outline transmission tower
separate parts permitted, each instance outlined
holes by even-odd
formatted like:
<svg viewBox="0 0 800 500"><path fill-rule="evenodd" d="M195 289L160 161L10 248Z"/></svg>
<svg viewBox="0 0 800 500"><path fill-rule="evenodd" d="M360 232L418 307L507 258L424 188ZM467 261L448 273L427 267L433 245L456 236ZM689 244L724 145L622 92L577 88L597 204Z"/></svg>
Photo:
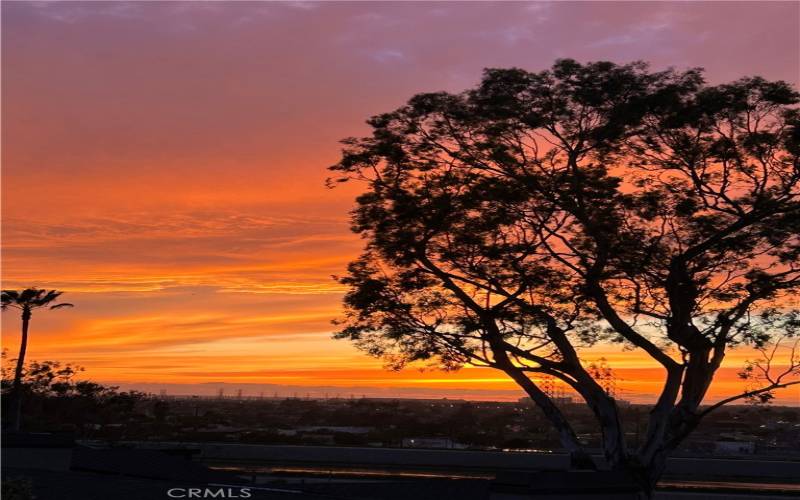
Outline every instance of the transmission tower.
<svg viewBox="0 0 800 500"><path fill-rule="evenodd" d="M555 388L555 384L554 379L550 376L546 376L542 379L541 386L542 390L551 400L554 396Z"/></svg>

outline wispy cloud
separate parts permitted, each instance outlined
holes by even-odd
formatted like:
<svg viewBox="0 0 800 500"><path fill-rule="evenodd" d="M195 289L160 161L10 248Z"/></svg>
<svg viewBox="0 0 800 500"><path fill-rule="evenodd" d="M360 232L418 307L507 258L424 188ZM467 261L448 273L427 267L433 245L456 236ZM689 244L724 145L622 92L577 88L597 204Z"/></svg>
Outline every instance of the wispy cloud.
<svg viewBox="0 0 800 500"><path fill-rule="evenodd" d="M403 61L407 59L407 55L403 51L395 49L379 49L377 50L369 50L368 53L372 59L380 63L395 63Z"/></svg>
<svg viewBox="0 0 800 500"><path fill-rule="evenodd" d="M8 286L22 286L34 282L67 290L107 292L157 291L180 286L208 286L223 291L266 294L307 294L340 293L342 288L329 277L344 268L346 261L356 252L357 240L348 233L345 217L260 216L216 211L162 214L150 213L111 218L89 218L62 224L11 217L4 222L5 281Z"/></svg>
<svg viewBox="0 0 800 500"><path fill-rule="evenodd" d="M92 17L104 17L124 19L134 19L143 17L142 6L141 2L116 1L112 2L75 2L53 1L35 1L29 3L36 11L40 15L53 21L71 24L80 22Z"/></svg>

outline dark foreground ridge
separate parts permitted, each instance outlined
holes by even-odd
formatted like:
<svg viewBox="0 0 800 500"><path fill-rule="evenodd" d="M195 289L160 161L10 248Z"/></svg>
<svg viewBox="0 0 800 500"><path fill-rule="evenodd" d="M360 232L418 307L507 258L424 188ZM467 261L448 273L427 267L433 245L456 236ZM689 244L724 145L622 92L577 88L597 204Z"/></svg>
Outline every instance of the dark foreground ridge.
<svg viewBox="0 0 800 500"><path fill-rule="evenodd" d="M142 500L175 498L332 499L496 500L585 498L595 500L637 498L634 486L626 479L609 473L567 471L565 455L551 454L484 452L473 451L292 446L235 445L220 443L132 443L111 448L76 444L67 438L49 435L12 435L4 439L3 456L4 499L18 500L14 489L30 489L37 500ZM671 461L667 477L656 498L795 498L800 492L800 462L762 459L724 460L678 458Z"/></svg>

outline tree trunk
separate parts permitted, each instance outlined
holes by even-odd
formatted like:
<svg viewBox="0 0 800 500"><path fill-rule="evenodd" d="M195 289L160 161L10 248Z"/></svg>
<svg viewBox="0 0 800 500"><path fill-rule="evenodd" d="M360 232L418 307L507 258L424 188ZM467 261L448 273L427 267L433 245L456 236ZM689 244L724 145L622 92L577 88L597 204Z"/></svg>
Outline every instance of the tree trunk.
<svg viewBox="0 0 800 500"><path fill-rule="evenodd" d="M31 310L26 308L22 312L22 332L20 349L15 370L15 374L12 387L12 406L11 410L12 422L12 431L19 431L21 427L22 413L22 400L23 396L22 385L22 376L27 348L29 323L31 316Z"/></svg>
<svg viewBox="0 0 800 500"><path fill-rule="evenodd" d="M606 459L611 469L616 469L619 465L627 462L627 450L618 410L615 402L600 386L587 376L572 386L584 399L594 415L600 428L602 437L602 448Z"/></svg>
<svg viewBox="0 0 800 500"><path fill-rule="evenodd" d="M652 499L655 495L657 483L664 471L666 464L666 459L669 453L659 453L648 463L642 462L640 457L632 456L627 459L625 463L618 466L617 470L625 472L634 483L638 486L641 493L646 499Z"/></svg>
<svg viewBox="0 0 800 500"><path fill-rule="evenodd" d="M646 434L645 438L641 444L637 443L640 460L646 463L652 460L655 455L663 444L668 428L670 414L673 409L676 400L678 396L684 371L682 367L667 368L667 378L661 394L656 404L650 412Z"/></svg>
<svg viewBox="0 0 800 500"><path fill-rule="evenodd" d="M571 468L593 470L597 468L591 457L581 444L572 427L564 415L548 395L543 392L528 376L512 363L503 345L497 340L502 338L493 320L486 320L486 330L493 333L489 342L497 367L515 381L529 396L536 405L541 409L545 416L556 429L561 443L569 455Z"/></svg>
<svg viewBox="0 0 800 500"><path fill-rule="evenodd" d="M669 415L665 424L658 426L665 428L663 432L648 436L649 440L636 457L632 457L627 467L634 478L641 486L647 498L652 498L658 481L664 473L669 456L679 445L697 426L700 420L694 413L687 415L680 406L676 406Z"/></svg>
<svg viewBox="0 0 800 500"><path fill-rule="evenodd" d="M529 396L532 400L543 412L552 425L556 428L561 443L570 456L570 468L593 470L597 468L591 457L580 443L571 426L555 403L522 372L510 366L503 369Z"/></svg>
<svg viewBox="0 0 800 500"><path fill-rule="evenodd" d="M597 413L599 417L601 429L603 451L605 456L612 468L616 468L618 464L627 460L627 452L624 434L617 409L614 400L610 399L598 401Z"/></svg>

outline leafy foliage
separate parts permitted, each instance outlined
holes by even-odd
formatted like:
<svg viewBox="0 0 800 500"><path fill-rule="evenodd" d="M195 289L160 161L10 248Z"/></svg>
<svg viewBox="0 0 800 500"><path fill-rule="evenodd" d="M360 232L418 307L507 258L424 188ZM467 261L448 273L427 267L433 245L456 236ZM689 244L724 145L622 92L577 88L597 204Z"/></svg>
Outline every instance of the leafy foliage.
<svg viewBox="0 0 800 500"><path fill-rule="evenodd" d="M71 364L65 364L55 361L33 361L26 364L22 379L22 395L25 402L27 425L30 429L50 430L59 429L75 431L82 435L88 435L95 427L113 423L125 422L133 416L136 405L145 400L145 395L136 391L120 392L117 387L108 386L77 378L84 368ZM3 364L1 386L5 397L13 388L13 376ZM3 355L4 361L7 355L4 349ZM4 397L4 402L9 399Z"/></svg>
<svg viewBox="0 0 800 500"><path fill-rule="evenodd" d="M73 304L64 303L49 305L61 296L63 292L55 290L49 290L33 288L29 288L21 291L9 290L3 290L0 294L0 301L2 309L13 308L24 310L29 310L41 307L49 306L49 309L55 309L69 307L73 307Z"/></svg>

